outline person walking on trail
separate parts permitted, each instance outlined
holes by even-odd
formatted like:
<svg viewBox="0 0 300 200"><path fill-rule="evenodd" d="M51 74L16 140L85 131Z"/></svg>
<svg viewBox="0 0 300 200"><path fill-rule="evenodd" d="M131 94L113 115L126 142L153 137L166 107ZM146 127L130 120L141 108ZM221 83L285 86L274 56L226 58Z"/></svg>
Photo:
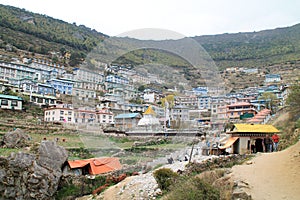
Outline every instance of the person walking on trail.
<svg viewBox="0 0 300 200"><path fill-rule="evenodd" d="M272 137L273 142L274 146L273 145L274 151L278 151L278 148L279 136L275 133Z"/></svg>

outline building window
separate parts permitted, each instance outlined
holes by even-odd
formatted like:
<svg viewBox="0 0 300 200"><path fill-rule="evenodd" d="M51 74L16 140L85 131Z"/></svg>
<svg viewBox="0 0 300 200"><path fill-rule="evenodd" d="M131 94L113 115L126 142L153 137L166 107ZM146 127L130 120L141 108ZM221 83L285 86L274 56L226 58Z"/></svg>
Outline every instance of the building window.
<svg viewBox="0 0 300 200"><path fill-rule="evenodd" d="M68 111L68 115L72 115L72 111Z"/></svg>
<svg viewBox="0 0 300 200"><path fill-rule="evenodd" d="M17 106L18 104L19 103L15 100L14 99L11 103L11 106Z"/></svg>
<svg viewBox="0 0 300 200"><path fill-rule="evenodd" d="M61 112L60 110L60 115L63 115L64 113L63 109Z"/></svg>
<svg viewBox="0 0 300 200"><path fill-rule="evenodd" d="M8 100L1 100L1 105L6 105L7 107L8 103Z"/></svg>
<svg viewBox="0 0 300 200"><path fill-rule="evenodd" d="M68 117L68 121L70 122L71 121L71 117Z"/></svg>
<svg viewBox="0 0 300 200"><path fill-rule="evenodd" d="M64 121L64 117L61 116L60 119L60 121Z"/></svg>

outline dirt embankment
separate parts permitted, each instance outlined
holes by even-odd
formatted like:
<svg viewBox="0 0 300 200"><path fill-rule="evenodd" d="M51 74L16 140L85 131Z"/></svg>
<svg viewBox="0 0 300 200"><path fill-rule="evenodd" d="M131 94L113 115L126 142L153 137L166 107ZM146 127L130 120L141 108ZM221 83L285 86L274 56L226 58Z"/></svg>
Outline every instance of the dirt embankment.
<svg viewBox="0 0 300 200"><path fill-rule="evenodd" d="M263 153L255 157L252 161L252 165L241 165L233 167L233 175L236 180L242 180L249 184L249 188L247 192L251 195L254 200L280 200L284 199L289 200L296 200L300 199L300 140L298 143L284 150L279 152L267 153Z"/></svg>

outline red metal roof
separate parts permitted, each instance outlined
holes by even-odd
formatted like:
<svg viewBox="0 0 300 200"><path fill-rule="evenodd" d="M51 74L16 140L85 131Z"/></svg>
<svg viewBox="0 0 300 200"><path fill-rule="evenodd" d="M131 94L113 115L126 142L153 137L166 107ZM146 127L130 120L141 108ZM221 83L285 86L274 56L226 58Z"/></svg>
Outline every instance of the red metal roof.
<svg viewBox="0 0 300 200"><path fill-rule="evenodd" d="M92 175L100 174L109 172L121 169L122 167L120 163L118 158L111 157L107 157L103 158L94 158L82 160L67 161L71 169L77 168L81 168L86 166L89 165L89 173Z"/></svg>

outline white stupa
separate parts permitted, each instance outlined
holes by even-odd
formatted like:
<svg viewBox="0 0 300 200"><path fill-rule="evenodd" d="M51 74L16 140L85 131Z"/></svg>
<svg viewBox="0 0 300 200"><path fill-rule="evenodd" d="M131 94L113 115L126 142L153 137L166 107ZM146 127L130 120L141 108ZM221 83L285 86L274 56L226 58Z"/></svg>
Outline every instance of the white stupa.
<svg viewBox="0 0 300 200"><path fill-rule="evenodd" d="M144 111L143 116L139 121L137 126L141 128L142 127L143 127L147 130L157 131L158 130L161 128L160 122L159 121L157 117L156 119L156 114L153 110L151 106L149 106L145 112Z"/></svg>

